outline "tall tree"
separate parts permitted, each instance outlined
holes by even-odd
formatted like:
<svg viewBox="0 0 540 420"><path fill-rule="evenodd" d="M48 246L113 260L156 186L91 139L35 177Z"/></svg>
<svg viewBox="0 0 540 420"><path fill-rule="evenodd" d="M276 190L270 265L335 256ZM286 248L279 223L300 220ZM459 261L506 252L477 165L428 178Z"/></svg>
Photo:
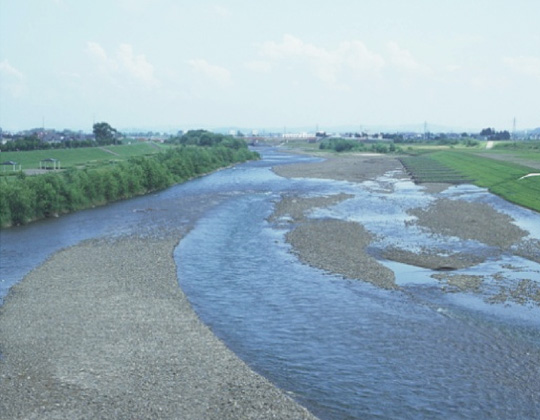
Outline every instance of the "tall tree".
<svg viewBox="0 0 540 420"><path fill-rule="evenodd" d="M118 131L105 122L101 122L93 124L93 132L97 143L101 145L106 145L115 143L118 135Z"/></svg>

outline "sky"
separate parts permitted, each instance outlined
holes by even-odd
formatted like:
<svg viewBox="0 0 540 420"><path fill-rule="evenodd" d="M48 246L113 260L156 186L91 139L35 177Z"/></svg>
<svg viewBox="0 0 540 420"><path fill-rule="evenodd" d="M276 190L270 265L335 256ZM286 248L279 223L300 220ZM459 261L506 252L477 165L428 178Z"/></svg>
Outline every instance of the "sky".
<svg viewBox="0 0 540 420"><path fill-rule="evenodd" d="M452 130L477 130L487 127L511 131L515 118L517 130L540 127L540 0L137 0L0 0L0 127L5 131L16 131L38 127L91 131L93 123L104 121L119 129L172 130L198 128L238 127L261 130L293 130L296 126L324 130L345 126L360 129L373 127L442 126Z"/></svg>

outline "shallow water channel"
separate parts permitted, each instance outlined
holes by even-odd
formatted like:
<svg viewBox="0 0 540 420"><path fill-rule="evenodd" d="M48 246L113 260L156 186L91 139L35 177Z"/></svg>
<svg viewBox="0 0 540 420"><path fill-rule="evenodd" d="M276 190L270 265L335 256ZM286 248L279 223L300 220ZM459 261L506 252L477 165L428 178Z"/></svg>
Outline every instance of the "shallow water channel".
<svg viewBox="0 0 540 420"><path fill-rule="evenodd" d="M312 179L284 179L271 172L272 165L306 161L310 158L265 150L263 160L224 170L157 194L25 227L1 232L0 298L9 287L56 250L91 237L131 234L152 235L170 227L195 225L175 250L179 283L202 320L247 363L298 400L322 419L480 418L485 419L540 418L540 309L535 305L488 304L482 295L463 293L442 294L440 283L432 278L433 271L385 261L396 274L399 291L386 291L361 281L344 278L301 264L285 241L286 224L267 221L282 193L316 196L345 192L355 197L332 207L315 211L312 217L331 217L361 222L371 232L384 234L384 238L372 245L375 249L397 244L410 249L442 241L415 229L404 230L409 208L426 206L433 198L422 189L392 173L362 184ZM540 216L509 204L472 185L446 189L440 196L488 202L498 210L512 216L520 227L530 231L533 238L540 238ZM502 274L506 278L525 278L540 282L540 265L507 254L460 273ZM446 246L476 247L480 245L445 237Z"/></svg>

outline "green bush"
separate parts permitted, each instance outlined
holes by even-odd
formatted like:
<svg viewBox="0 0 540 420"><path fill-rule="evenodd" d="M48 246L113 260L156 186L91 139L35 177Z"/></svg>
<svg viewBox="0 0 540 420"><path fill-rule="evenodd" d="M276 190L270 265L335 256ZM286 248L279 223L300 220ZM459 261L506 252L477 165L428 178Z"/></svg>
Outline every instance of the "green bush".
<svg viewBox="0 0 540 420"><path fill-rule="evenodd" d="M383 142L367 143L356 140L351 140L339 138L330 138L322 141L319 146L319 149L324 150L333 150L337 152L345 152L349 151L364 152L387 153L393 153L401 151L402 148L396 147L394 143Z"/></svg>

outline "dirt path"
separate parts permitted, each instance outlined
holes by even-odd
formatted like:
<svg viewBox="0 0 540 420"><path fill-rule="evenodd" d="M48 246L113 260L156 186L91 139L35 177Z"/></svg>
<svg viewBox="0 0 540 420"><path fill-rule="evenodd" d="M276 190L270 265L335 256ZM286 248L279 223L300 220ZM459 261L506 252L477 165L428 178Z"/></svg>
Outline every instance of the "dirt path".
<svg viewBox="0 0 540 420"><path fill-rule="evenodd" d="M120 156L119 154L103 147L98 147L99 149L103 151L111 154L116 156Z"/></svg>

